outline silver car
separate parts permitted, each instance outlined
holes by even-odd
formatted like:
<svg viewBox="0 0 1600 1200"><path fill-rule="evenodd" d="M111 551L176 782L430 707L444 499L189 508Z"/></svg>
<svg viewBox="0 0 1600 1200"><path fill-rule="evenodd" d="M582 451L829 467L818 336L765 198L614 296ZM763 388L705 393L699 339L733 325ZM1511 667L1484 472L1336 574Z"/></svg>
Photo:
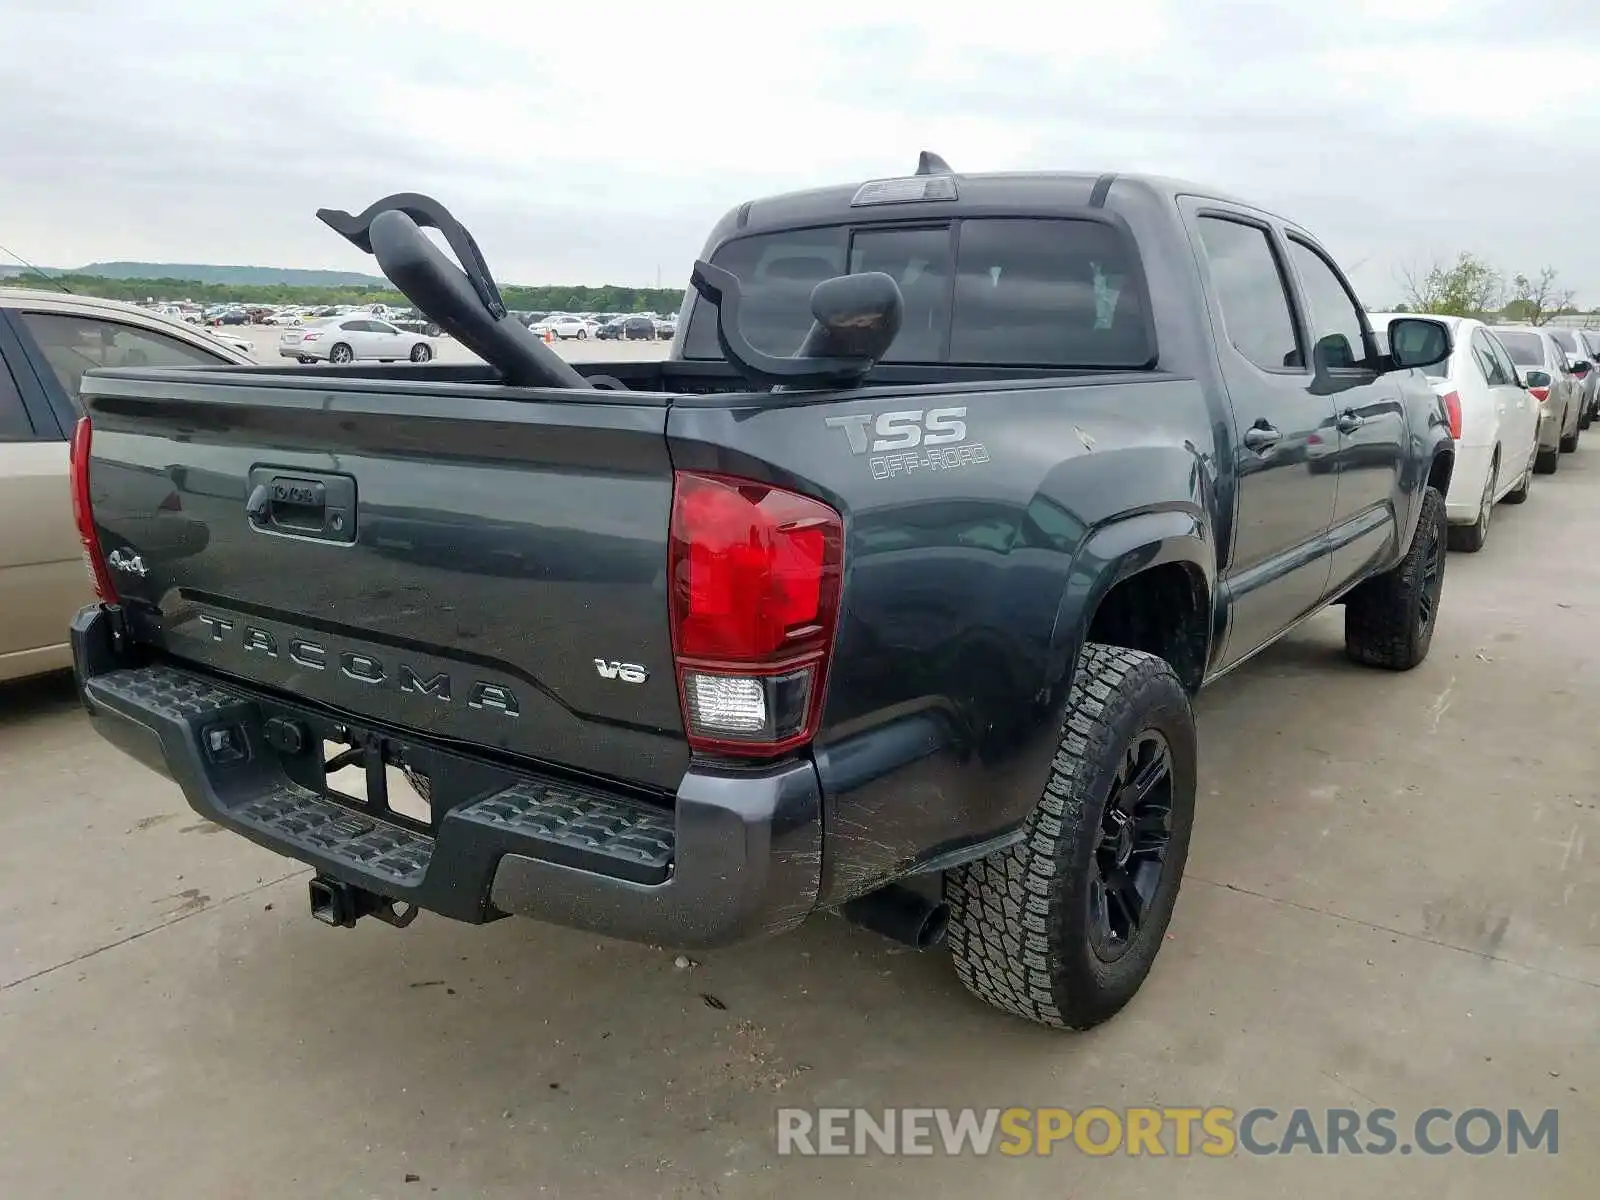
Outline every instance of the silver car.
<svg viewBox="0 0 1600 1200"><path fill-rule="evenodd" d="M432 341L425 336L404 331L389 323L362 313L312 320L297 328L286 328L280 339L279 354L306 363L321 361L344 364L360 360L430 362L434 356Z"/></svg>
<svg viewBox="0 0 1600 1200"><path fill-rule="evenodd" d="M1559 454L1575 450L1578 444L1583 401L1582 384L1570 367L1567 355L1546 327L1516 326L1494 326L1491 330L1510 356L1530 394L1540 401L1541 408L1536 469L1542 474L1552 473L1559 467Z"/></svg>
<svg viewBox="0 0 1600 1200"><path fill-rule="evenodd" d="M1565 353L1568 366L1572 369L1578 381L1582 401L1579 429L1588 429L1600 400L1600 372L1594 369L1600 358L1596 348L1600 345L1600 332L1582 330L1551 325L1544 327Z"/></svg>

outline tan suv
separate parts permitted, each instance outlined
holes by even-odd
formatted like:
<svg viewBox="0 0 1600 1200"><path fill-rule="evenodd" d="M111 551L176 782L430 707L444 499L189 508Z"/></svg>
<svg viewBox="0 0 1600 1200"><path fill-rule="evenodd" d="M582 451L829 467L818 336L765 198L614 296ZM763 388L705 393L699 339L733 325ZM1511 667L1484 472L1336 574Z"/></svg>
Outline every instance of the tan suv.
<svg viewBox="0 0 1600 1200"><path fill-rule="evenodd" d="M134 306L86 297L23 289L0 288L0 682L69 667L68 626L74 612L92 598L74 525L68 482L68 441L77 416L79 381L90 367L246 364L254 360L197 327Z"/></svg>

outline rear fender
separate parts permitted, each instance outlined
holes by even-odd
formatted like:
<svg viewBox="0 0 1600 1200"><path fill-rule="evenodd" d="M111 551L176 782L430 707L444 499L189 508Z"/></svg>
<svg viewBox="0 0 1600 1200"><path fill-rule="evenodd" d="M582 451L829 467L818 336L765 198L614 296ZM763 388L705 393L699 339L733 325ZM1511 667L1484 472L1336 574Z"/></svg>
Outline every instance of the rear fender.
<svg viewBox="0 0 1600 1200"><path fill-rule="evenodd" d="M1073 562L1072 574L1059 604L1048 657L1046 685L1053 706L1064 704L1075 666L1094 619L1107 595L1119 584L1136 575L1166 565L1181 565L1200 589L1202 610L1206 616L1204 646L1200 648L1197 672L1183 672L1185 685L1194 692L1219 636L1221 619L1215 608L1217 552L1203 511L1187 506L1137 513L1099 528L1085 542Z"/></svg>

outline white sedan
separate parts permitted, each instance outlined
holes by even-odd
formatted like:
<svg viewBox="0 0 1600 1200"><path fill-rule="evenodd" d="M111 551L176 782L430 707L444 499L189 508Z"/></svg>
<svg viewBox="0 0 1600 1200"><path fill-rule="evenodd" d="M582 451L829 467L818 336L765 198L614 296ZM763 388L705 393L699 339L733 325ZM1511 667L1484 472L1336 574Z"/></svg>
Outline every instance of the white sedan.
<svg viewBox="0 0 1600 1200"><path fill-rule="evenodd" d="M562 340L574 339L584 340L595 335L599 328L596 323L573 316L565 316L548 319L537 323L530 328L536 335L543 336L547 330L557 339Z"/></svg>
<svg viewBox="0 0 1600 1200"><path fill-rule="evenodd" d="M299 328L286 328L280 339L279 356L293 358L304 363L323 361L344 365L359 360L429 362L435 355L430 338L403 331L384 321L358 315L348 315L311 321Z"/></svg>
<svg viewBox="0 0 1600 1200"><path fill-rule="evenodd" d="M1529 393L1509 353L1493 331L1475 319L1434 316L1451 328L1454 349L1449 360L1423 369L1442 401L1456 445L1456 459L1446 499L1450 550L1478 551L1487 537L1494 504L1503 499L1516 504L1526 499L1532 482L1539 445L1541 406L1537 398ZM1389 321L1402 314L1370 314L1370 319L1382 342Z"/></svg>

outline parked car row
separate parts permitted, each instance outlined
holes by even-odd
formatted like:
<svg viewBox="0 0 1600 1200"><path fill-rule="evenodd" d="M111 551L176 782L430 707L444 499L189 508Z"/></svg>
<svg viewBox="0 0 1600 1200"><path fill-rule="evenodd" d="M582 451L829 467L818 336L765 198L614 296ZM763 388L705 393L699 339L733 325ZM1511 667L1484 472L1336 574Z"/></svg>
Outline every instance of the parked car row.
<svg viewBox="0 0 1600 1200"><path fill-rule="evenodd" d="M669 340L676 334L676 317L660 317L651 313L619 314L572 314L558 313L544 314L523 314L523 319L532 332L540 336L548 334L556 340L583 340L591 338L601 339L632 340L643 338Z"/></svg>
<svg viewBox="0 0 1600 1200"><path fill-rule="evenodd" d="M1444 406L1456 444L1456 463L1446 498L1450 550L1475 552L1485 544L1496 503L1521 503L1527 499L1535 475L1557 472L1561 455L1577 449L1581 432L1593 419L1600 360L1600 331L1489 324L1468 318L1440 317L1451 329L1455 348L1447 361L1424 369ZM1401 314L1375 313L1369 317L1383 350L1388 322Z"/></svg>

